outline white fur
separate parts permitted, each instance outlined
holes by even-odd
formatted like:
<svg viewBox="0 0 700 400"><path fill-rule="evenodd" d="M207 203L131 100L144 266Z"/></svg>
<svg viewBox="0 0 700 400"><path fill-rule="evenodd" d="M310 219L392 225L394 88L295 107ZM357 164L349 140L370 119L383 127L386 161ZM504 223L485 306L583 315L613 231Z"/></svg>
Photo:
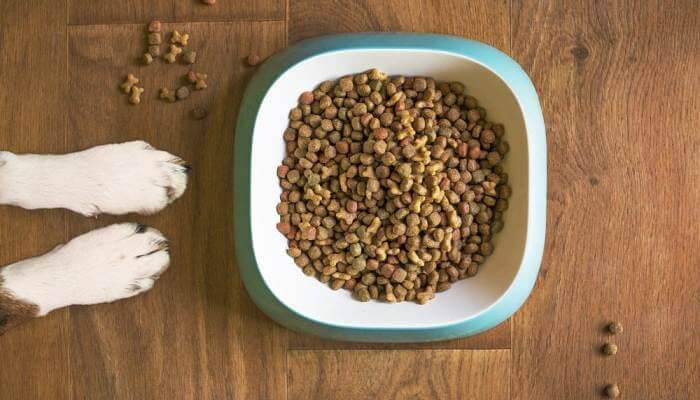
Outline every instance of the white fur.
<svg viewBox="0 0 700 400"><path fill-rule="evenodd" d="M103 213L119 215L134 212L149 214L157 212L182 195L187 185L187 168L182 160L166 152L153 149L149 144L143 141L133 141L127 143L98 146L79 152L62 155L17 155L7 152L0 152L0 204L14 205L27 209L52 208L65 208L87 216L93 216Z"/></svg>
<svg viewBox="0 0 700 400"><path fill-rule="evenodd" d="M168 266L170 260L166 240L161 233L156 230L131 223L122 223L95 230L82 235L44 255L15 263L0 270L0 275L4 280L3 288L18 299L36 304L39 308L39 315L44 315L56 309L75 304L87 305L113 301L137 295L150 289L158 277Z"/></svg>

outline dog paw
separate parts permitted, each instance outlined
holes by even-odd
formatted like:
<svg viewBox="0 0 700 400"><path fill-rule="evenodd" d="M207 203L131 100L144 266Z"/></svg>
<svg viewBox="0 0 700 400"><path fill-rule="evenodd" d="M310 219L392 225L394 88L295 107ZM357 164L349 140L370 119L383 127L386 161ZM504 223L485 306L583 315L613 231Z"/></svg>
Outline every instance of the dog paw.
<svg viewBox="0 0 700 400"><path fill-rule="evenodd" d="M151 214L158 212L181 196L186 189L189 166L181 159L167 152L155 149L143 140L99 146L79 152L62 155L12 155L0 171L0 203L15 205L28 209L49 208L65 208L87 216L95 216L103 213L118 215L130 213Z"/></svg>
<svg viewBox="0 0 700 400"><path fill-rule="evenodd" d="M149 290L157 279L169 266L168 242L162 234L153 228L131 223L122 223L95 230L82 235L42 256L18 262L0 270L0 280L4 280L3 287L17 298L38 305L40 315L44 315L53 310L70 305L85 305L109 302L134 296Z"/></svg>

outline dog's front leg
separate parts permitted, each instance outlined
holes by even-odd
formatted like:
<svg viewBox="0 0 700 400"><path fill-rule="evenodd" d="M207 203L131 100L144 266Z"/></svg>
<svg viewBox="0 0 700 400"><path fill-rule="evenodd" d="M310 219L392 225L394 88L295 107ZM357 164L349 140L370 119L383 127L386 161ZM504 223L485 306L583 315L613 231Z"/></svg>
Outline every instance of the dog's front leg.
<svg viewBox="0 0 700 400"><path fill-rule="evenodd" d="M56 309L72 305L85 305L109 302L137 295L150 289L163 271L168 267L170 260L167 241L160 232L146 226L130 223L122 223L95 230L79 236L43 255L15 263L0 269L0 335L10 328L35 317L43 316Z"/></svg>
<svg viewBox="0 0 700 400"><path fill-rule="evenodd" d="M183 194L186 188L188 167L183 160L169 153L155 149L142 140L123 143L98 146L78 152L60 155L18 154L0 151L0 204L12 205L28 209L55 208L65 208L87 216L95 216L102 213L117 215L130 213L151 214L158 212Z"/></svg>

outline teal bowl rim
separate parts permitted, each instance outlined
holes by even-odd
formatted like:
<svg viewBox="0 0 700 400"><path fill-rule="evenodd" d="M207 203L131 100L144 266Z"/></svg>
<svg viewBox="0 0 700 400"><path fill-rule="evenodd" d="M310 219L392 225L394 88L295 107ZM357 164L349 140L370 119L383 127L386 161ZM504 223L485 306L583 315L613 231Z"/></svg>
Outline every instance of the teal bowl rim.
<svg viewBox="0 0 700 400"><path fill-rule="evenodd" d="M293 330L332 339L367 342L418 342L442 340L472 335L494 327L513 315L529 296L537 277L544 249L546 218L546 143L544 119L536 91L528 76L515 61L500 51L486 44L457 37L432 34L394 33L362 33L326 36L303 41L290 46L271 57L261 65L247 86L240 108L236 127L234 151L234 216L235 250L240 273L247 291L257 306L275 321ZM254 253L252 239L250 205L252 136L259 107L268 90L282 74L295 65L311 57L327 53L355 49L398 49L440 51L470 58L495 72L512 90L523 111L526 129L528 152L528 194L529 198L527 236L521 265L511 285L501 297L489 307L476 315L453 323L432 327L382 328L337 325L311 319L288 307L269 288L261 275Z"/></svg>

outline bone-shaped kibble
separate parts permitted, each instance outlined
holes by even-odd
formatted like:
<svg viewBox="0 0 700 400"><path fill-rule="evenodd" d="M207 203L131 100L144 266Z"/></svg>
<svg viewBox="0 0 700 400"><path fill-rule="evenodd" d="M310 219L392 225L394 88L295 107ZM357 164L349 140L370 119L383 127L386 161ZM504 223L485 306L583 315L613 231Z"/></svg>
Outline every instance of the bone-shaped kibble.
<svg viewBox="0 0 700 400"><path fill-rule="evenodd" d="M129 100L132 104L139 104L141 100L140 101L140 96L144 91L145 90L134 85L131 89L131 94Z"/></svg>
<svg viewBox="0 0 700 400"><path fill-rule="evenodd" d="M173 63L175 62L178 55L182 53L183 49L179 47L174 44L170 46L170 51L163 56L164 60L169 63Z"/></svg>
<svg viewBox="0 0 700 400"><path fill-rule="evenodd" d="M161 88L160 91L159 98L168 102L172 103L176 101L176 97L174 92L166 88Z"/></svg>
<svg viewBox="0 0 700 400"><path fill-rule="evenodd" d="M206 89L208 86L206 82L207 74L197 72L190 70L186 76L188 81L195 84L195 90L201 90Z"/></svg>
<svg viewBox="0 0 700 400"><path fill-rule="evenodd" d="M172 32L171 41L171 43L176 44L180 44L183 46L187 46L189 38L189 34L185 33L181 34L176 30Z"/></svg>
<svg viewBox="0 0 700 400"><path fill-rule="evenodd" d="M120 86L123 92L127 94L128 94L132 91L132 87L136 84L139 83L139 79L137 78L132 74L128 74L126 79L122 85Z"/></svg>

